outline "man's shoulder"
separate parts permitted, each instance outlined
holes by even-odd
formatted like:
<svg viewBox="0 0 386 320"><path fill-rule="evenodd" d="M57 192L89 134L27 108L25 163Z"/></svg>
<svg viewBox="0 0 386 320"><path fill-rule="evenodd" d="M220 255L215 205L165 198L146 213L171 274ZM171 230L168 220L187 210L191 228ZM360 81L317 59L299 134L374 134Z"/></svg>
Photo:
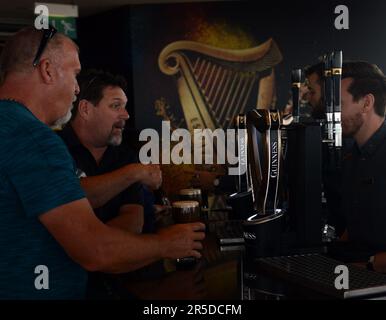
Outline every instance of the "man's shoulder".
<svg viewBox="0 0 386 320"><path fill-rule="evenodd" d="M10 106L6 112L0 112L0 145L3 147L8 149L8 152L15 151L19 149L23 150L23 146L30 146L41 145L48 143L47 145L57 144L60 141L48 126L39 120L27 110L24 110L18 106Z"/></svg>
<svg viewBox="0 0 386 320"><path fill-rule="evenodd" d="M3 134L13 133L14 130L21 130L24 128L35 127L40 121L31 114L26 108L21 106L20 104L8 102L0 101L0 133Z"/></svg>
<svg viewBox="0 0 386 320"><path fill-rule="evenodd" d="M50 127L35 118L25 117L20 117L21 119L16 120L10 115L7 117L0 116L0 153L4 155L1 162L3 168L19 168L31 165L33 163L43 162L49 165L57 166L68 162L70 158L68 151L63 142L53 131ZM2 122L6 117L8 121Z"/></svg>
<svg viewBox="0 0 386 320"><path fill-rule="evenodd" d="M8 121L11 119L19 121L34 121L32 120L38 121L37 119L27 107L20 103L12 100L1 100L0 98L0 119L2 120L6 119Z"/></svg>

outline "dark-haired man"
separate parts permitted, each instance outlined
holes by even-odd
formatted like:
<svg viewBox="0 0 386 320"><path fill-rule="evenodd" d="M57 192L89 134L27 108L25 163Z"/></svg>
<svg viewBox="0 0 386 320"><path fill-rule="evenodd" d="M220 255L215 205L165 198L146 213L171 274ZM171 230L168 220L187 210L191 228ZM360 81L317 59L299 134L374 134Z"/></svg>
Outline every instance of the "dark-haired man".
<svg viewBox="0 0 386 320"><path fill-rule="evenodd" d="M386 79L382 71L375 65L365 62L348 62L343 64L342 85L342 130L344 136L352 137L355 142L343 165L342 190L342 208L346 220L348 241L368 248L374 255L369 259L370 267L374 262L375 270L386 272L386 261L384 252L386 251L386 170L383 169L386 161L386 127L385 120L386 98Z"/></svg>
<svg viewBox="0 0 386 320"><path fill-rule="evenodd" d="M153 212L148 210L144 215L144 192L146 187L158 188L162 182L161 171L157 165L143 165L138 162L137 157L130 148L121 146L122 140L122 133L129 117L126 107L127 101L126 92L126 82L123 77L99 70L90 70L79 75L78 80L81 92L74 105L72 120L58 134L62 137L76 163L78 171L86 177L81 177L81 184L98 218L109 226L136 233L142 233L145 221L145 231L154 231ZM93 298L114 297L119 291L116 279L105 274L97 273L89 274L88 297Z"/></svg>
<svg viewBox="0 0 386 320"><path fill-rule="evenodd" d="M58 132L66 144L80 171L87 177L81 180L81 184L96 214L100 220L112 226L124 229L132 232L141 233L144 221L143 208L143 195L142 184L156 190L162 182L161 172L158 165L145 165L139 164L136 155L128 148L119 147L122 142L122 132L129 117L126 107L127 99L125 92L126 82L122 77L106 72L93 70L81 74L78 78L81 92L74 106L71 122Z"/></svg>
<svg viewBox="0 0 386 320"><path fill-rule="evenodd" d="M306 81L308 88L307 98L308 102L311 106L311 117L317 120L325 119L325 112L323 94L324 69L324 64L322 62L305 68L305 73Z"/></svg>

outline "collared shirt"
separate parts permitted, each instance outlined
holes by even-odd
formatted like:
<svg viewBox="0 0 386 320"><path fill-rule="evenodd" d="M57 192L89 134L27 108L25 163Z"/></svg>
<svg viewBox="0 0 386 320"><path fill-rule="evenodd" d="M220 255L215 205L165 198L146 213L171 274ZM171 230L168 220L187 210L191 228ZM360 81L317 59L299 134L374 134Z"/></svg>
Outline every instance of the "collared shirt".
<svg viewBox="0 0 386 320"><path fill-rule="evenodd" d="M67 125L64 129L58 132L59 136L63 139L76 163L79 172L83 172L87 176L94 176L104 174L120 168L131 163L137 163L137 157L131 150L126 147L121 146L117 147L109 146L104 153L99 165L95 160L93 156L87 148L82 145L73 129L71 125ZM103 206L94 210L95 213L101 221L106 222L118 216L120 208L126 204L135 204L144 205L144 199L142 185L138 183L135 183L109 201Z"/></svg>
<svg viewBox="0 0 386 320"><path fill-rule="evenodd" d="M362 147L358 147L356 142L344 162L342 181L342 207L346 222L349 240L360 245L364 245L373 250L386 251L386 141L386 123L384 122L378 130L373 135Z"/></svg>

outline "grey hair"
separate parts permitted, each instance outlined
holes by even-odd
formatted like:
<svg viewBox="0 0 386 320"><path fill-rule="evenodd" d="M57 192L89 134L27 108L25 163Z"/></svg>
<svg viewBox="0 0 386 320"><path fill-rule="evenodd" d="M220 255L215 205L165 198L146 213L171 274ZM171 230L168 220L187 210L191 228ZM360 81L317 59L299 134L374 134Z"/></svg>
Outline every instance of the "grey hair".
<svg viewBox="0 0 386 320"><path fill-rule="evenodd" d="M38 47L42 38L42 31L38 30L31 26L22 29L8 39L2 51L0 58L0 84L6 78L7 74L15 72L20 73L27 73L32 71L33 69L32 63L38 49ZM47 46L44 51L42 57L48 57L56 62L61 52L63 55L63 44L66 39L71 40L63 34L56 33L53 38L49 41Z"/></svg>

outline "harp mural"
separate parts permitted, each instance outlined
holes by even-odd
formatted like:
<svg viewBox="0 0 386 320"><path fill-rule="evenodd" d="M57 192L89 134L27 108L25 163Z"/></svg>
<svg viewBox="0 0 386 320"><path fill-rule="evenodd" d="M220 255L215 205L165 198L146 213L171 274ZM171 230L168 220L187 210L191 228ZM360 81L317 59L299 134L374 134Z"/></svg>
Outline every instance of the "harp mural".
<svg viewBox="0 0 386 320"><path fill-rule="evenodd" d="M238 50L223 49L192 41L177 41L166 46L159 55L159 68L165 74L176 77L177 88L181 105L187 126L190 131L207 128L213 130L217 128L229 128L237 115L246 111L247 105L262 109L270 108L275 100L275 86L273 69L283 58L274 40L271 39L254 48Z"/></svg>
<svg viewBox="0 0 386 320"><path fill-rule="evenodd" d="M264 43L256 47L239 50L224 49L192 41L176 41L165 46L159 55L158 62L160 70L165 74L175 78L176 87L186 126L193 136L194 129L209 129L213 131L218 128L228 129L232 127L235 117L239 114L245 113L247 108L269 109L275 105L275 86L274 67L283 59L278 46L272 38ZM219 173L220 166L196 166L194 167L202 172L210 171ZM171 120L164 112L164 120Z"/></svg>
<svg viewBox="0 0 386 320"><path fill-rule="evenodd" d="M171 129L186 128L193 134L193 129L226 129L232 127L234 118L241 113L245 113L255 108L266 109L276 106L275 68L282 60L282 54L276 41L267 34L259 34L244 27L245 14L233 10L235 3L206 3L204 4L177 4L161 6L162 10L150 10L150 7L138 7L133 12L131 25L133 29L133 51L134 96L136 112L136 121L139 128L154 128L161 132L161 120L170 121ZM167 194L176 194L179 189L197 185L213 190L215 180L222 175L227 174L227 169L222 165L170 165L161 166L164 173L164 188ZM266 39L263 43L255 39ZM217 139L214 143L215 153Z"/></svg>

